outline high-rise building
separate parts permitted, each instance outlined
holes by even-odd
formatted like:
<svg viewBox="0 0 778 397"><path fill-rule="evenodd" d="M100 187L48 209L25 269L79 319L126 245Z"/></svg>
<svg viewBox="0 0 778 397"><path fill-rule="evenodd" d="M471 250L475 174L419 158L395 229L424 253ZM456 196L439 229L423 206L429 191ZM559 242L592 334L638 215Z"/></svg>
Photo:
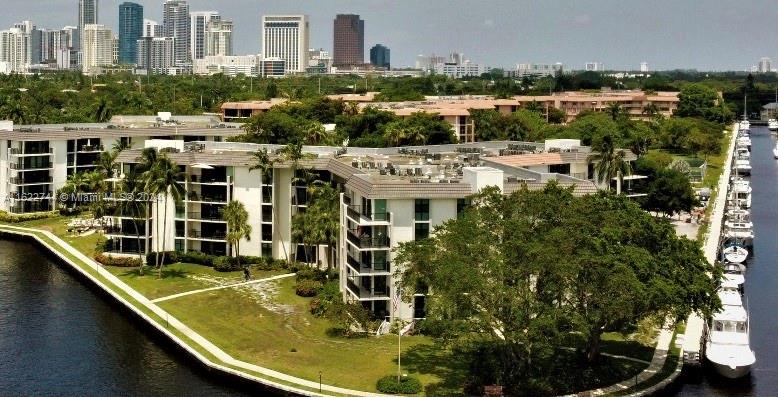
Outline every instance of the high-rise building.
<svg viewBox="0 0 778 397"><path fill-rule="evenodd" d="M349 14L338 14L334 20L333 55L333 63L335 66L358 65L364 63L364 22L359 15Z"/></svg>
<svg viewBox="0 0 778 397"><path fill-rule="evenodd" d="M81 44L84 30L86 24L98 24L99 5L98 4L99 0L79 0L78 28L79 32L79 36L75 44L75 50L81 50L82 48Z"/></svg>
<svg viewBox="0 0 778 397"><path fill-rule="evenodd" d="M376 67L390 69L390 49L382 44L377 44L370 49L370 63Z"/></svg>
<svg viewBox="0 0 778 397"><path fill-rule="evenodd" d="M142 37L138 42L138 52L137 65L146 70L147 73L154 74L166 74L170 68L175 65L175 60L174 56L175 48L175 40L171 37Z"/></svg>
<svg viewBox="0 0 778 397"><path fill-rule="evenodd" d="M157 22L153 20L148 19L144 19L143 33L141 37L163 37L163 30L161 25Z"/></svg>
<svg viewBox="0 0 778 397"><path fill-rule="evenodd" d="M187 2L183 0L166 0L163 6L163 36L174 38L174 61L178 63L188 63L190 60L190 48L191 26L189 12L189 6Z"/></svg>
<svg viewBox="0 0 778 397"><path fill-rule="evenodd" d="M285 69L287 73L300 73L305 72L308 62L309 24L308 15L264 15L262 19L262 55L266 58L279 58L285 61Z"/></svg>
<svg viewBox="0 0 778 397"><path fill-rule="evenodd" d="M201 59L206 55L206 30L210 22L220 20L220 16L218 12L214 11L196 11L191 13L190 42L190 52L192 60Z"/></svg>
<svg viewBox="0 0 778 397"><path fill-rule="evenodd" d="M82 38L82 71L86 74L94 74L99 73L101 66L108 66L113 64L114 54L114 37L112 31L104 25L96 24L85 24Z"/></svg>
<svg viewBox="0 0 778 397"><path fill-rule="evenodd" d="M127 64L131 64L135 62L137 57L137 40L143 36L144 23L143 12L143 6L136 3L129 2L125 2L119 5L119 52L118 63Z"/></svg>
<svg viewBox="0 0 778 397"><path fill-rule="evenodd" d="M604 65L600 62L587 62L585 65L585 71L589 71L598 72L604 71Z"/></svg>
<svg viewBox="0 0 778 397"><path fill-rule="evenodd" d="M0 32L0 73L23 73L28 71L31 62L30 57L30 34L17 27L15 27Z"/></svg>
<svg viewBox="0 0 778 397"><path fill-rule="evenodd" d="M233 22L228 20L211 20L206 28L205 39L205 56L215 56L220 55L225 56L229 56L233 55L232 35L233 27Z"/></svg>
<svg viewBox="0 0 778 397"><path fill-rule="evenodd" d="M759 62L757 70L757 72L762 73L767 73L771 71L771 59L768 57L762 57Z"/></svg>
<svg viewBox="0 0 778 397"><path fill-rule="evenodd" d="M641 62L640 65L640 72L642 72L644 73L649 71L648 63L646 62Z"/></svg>
<svg viewBox="0 0 778 397"><path fill-rule="evenodd" d="M29 42L27 58L28 58L30 64L40 64L42 60L42 31L38 29L31 21L27 20L15 24L12 26L29 35Z"/></svg>

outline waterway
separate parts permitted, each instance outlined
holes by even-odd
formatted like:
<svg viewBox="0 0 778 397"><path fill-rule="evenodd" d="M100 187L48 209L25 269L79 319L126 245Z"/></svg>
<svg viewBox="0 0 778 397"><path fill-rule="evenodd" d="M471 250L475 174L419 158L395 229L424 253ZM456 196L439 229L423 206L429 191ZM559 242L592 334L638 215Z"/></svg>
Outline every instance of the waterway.
<svg viewBox="0 0 778 397"><path fill-rule="evenodd" d="M751 183L753 188L751 213L755 231L754 250L755 255L749 262L746 276L745 293L750 317L751 345L757 357L757 361L750 376L735 382L719 378L709 369L704 370L701 376L687 377L676 395L687 397L730 396L778 396L778 313L778 239L778 168L778 161L773 158L772 148L775 144L775 140L765 126L751 127L752 152L751 157L752 170Z"/></svg>
<svg viewBox="0 0 778 397"><path fill-rule="evenodd" d="M150 336L150 331L122 309L91 289L31 243L0 240L0 396L175 396L179 395L198 396L249 395L247 390L239 388L226 379L213 380L214 374L203 369L165 343L162 337Z"/></svg>

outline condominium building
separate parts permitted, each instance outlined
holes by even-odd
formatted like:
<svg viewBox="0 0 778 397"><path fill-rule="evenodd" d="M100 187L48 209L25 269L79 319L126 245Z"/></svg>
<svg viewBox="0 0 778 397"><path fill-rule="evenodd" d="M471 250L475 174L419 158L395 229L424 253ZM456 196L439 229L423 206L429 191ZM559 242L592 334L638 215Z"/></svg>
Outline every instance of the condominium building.
<svg viewBox="0 0 778 397"><path fill-rule="evenodd" d="M144 27L143 8L140 4L129 2L124 2L119 5L119 54L117 63L132 64L136 62L137 58L137 42L144 34Z"/></svg>
<svg viewBox="0 0 778 397"><path fill-rule="evenodd" d="M99 24L99 0L79 0L78 5L78 30L80 34L75 43L75 50L82 50L83 33L87 24Z"/></svg>
<svg viewBox="0 0 778 397"><path fill-rule="evenodd" d="M26 73L31 63L31 43L30 34L17 27L6 30L0 31L0 71L6 73Z"/></svg>
<svg viewBox="0 0 778 397"><path fill-rule="evenodd" d="M144 19L143 28L143 33L142 37L163 37L164 33L163 32L163 26L157 22L153 20L148 19Z"/></svg>
<svg viewBox="0 0 778 397"><path fill-rule="evenodd" d="M112 31L104 25L88 24L84 26L82 38L82 51L83 55L82 64L82 71L86 74L96 74L101 72L100 67L114 65L114 37Z"/></svg>
<svg viewBox="0 0 778 397"><path fill-rule="evenodd" d="M472 63L468 60L461 63L453 62L448 62L436 64L433 69L434 73L454 78L458 78L474 76L480 76L484 73L490 72L488 66L480 64Z"/></svg>
<svg viewBox="0 0 778 397"><path fill-rule="evenodd" d="M263 15L262 20L262 54L269 58L279 58L285 61L285 69L287 73L304 73L308 64L309 34L309 23L307 15Z"/></svg>
<svg viewBox="0 0 778 397"><path fill-rule="evenodd" d="M171 37L142 37L138 42L138 56L136 64L150 74L168 74L170 69L176 65L175 58L175 39Z"/></svg>
<svg viewBox="0 0 778 397"><path fill-rule="evenodd" d="M216 11L195 11L190 14L191 19L190 32L190 52L192 60L202 59L204 56L208 55L206 46L207 28L212 21L220 21L220 14Z"/></svg>
<svg viewBox="0 0 778 397"><path fill-rule="evenodd" d="M771 59L768 57L762 57L758 63L757 72L762 73L768 73L772 71L771 63Z"/></svg>
<svg viewBox="0 0 778 397"><path fill-rule="evenodd" d="M585 71L589 71L600 72L605 70L604 65L600 62L587 62L584 69Z"/></svg>
<svg viewBox="0 0 778 397"><path fill-rule="evenodd" d="M517 65L515 72L516 77L522 78L523 77L537 77L552 76L563 72L564 67L562 63L546 64L523 63Z"/></svg>
<svg viewBox="0 0 778 397"><path fill-rule="evenodd" d="M193 73L201 75L210 75L220 73L232 77L242 74L246 76L259 77L283 77L285 74L285 61L279 58L265 58L261 55L250 55L234 56L216 55L214 56L207 56L199 60L195 60L194 65Z"/></svg>
<svg viewBox="0 0 778 397"><path fill-rule="evenodd" d="M364 22L359 15L349 14L337 14L333 23L333 65L337 67L341 66L360 65L364 63Z"/></svg>
<svg viewBox="0 0 778 397"><path fill-rule="evenodd" d="M188 63L191 59L191 23L188 3L184 0L166 0L163 6L163 36L167 37L174 38L174 61L177 63Z"/></svg>
<svg viewBox="0 0 778 397"><path fill-rule="evenodd" d="M233 22L228 20L211 20L206 27L205 36L205 56L229 56L233 55L233 39L232 35L233 29Z"/></svg>
<svg viewBox="0 0 778 397"><path fill-rule="evenodd" d="M390 69L390 49L382 44L377 44L370 49L370 63L376 67Z"/></svg>

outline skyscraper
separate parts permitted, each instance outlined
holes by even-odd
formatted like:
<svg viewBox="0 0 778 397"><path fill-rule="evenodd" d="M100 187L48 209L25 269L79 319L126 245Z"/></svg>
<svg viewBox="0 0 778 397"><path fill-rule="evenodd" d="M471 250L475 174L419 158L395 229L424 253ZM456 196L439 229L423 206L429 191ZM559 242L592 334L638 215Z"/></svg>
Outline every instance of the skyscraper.
<svg viewBox="0 0 778 397"><path fill-rule="evenodd" d="M162 26L157 22L153 20L148 19L144 19L144 24L142 37L163 37Z"/></svg>
<svg viewBox="0 0 778 397"><path fill-rule="evenodd" d="M390 49L382 44L377 44L370 49L370 63L376 67L390 69Z"/></svg>
<svg viewBox="0 0 778 397"><path fill-rule="evenodd" d="M364 64L364 22L359 15L349 14L338 14L334 20L334 32L333 63L336 66Z"/></svg>
<svg viewBox="0 0 778 397"><path fill-rule="evenodd" d="M233 26L233 22L228 20L211 20L206 28L205 39L205 56L212 56L221 55L228 56L233 55L232 36Z"/></svg>
<svg viewBox="0 0 778 397"><path fill-rule="evenodd" d="M31 62L30 57L30 34L17 27L6 30L0 32L0 72L11 72L22 73L27 71Z"/></svg>
<svg viewBox="0 0 778 397"><path fill-rule="evenodd" d="M113 65L114 45L114 37L112 31L104 25L94 24L85 24L82 36L82 57L82 71L86 74L94 74L99 72L99 67Z"/></svg>
<svg viewBox="0 0 778 397"><path fill-rule="evenodd" d="M190 52L192 60L201 59L206 55L206 31L208 24L212 21L216 21L220 20L220 16L218 12L214 11L197 11L191 13L190 42Z"/></svg>
<svg viewBox="0 0 778 397"><path fill-rule="evenodd" d="M37 28L31 21L27 20L14 24L13 27L30 36L29 37L29 44L27 47L27 57L30 64L40 64L42 60L42 31Z"/></svg>
<svg viewBox="0 0 778 397"><path fill-rule="evenodd" d="M79 7L78 22L79 36L80 36L76 42L75 49L80 50L82 41L80 37L83 37L84 28L86 24L98 24L98 0L79 0Z"/></svg>
<svg viewBox="0 0 778 397"><path fill-rule="evenodd" d="M293 73L304 72L308 64L309 24L308 15L266 15L262 17L262 42L263 56L266 58L276 57L286 61L285 66L286 73Z"/></svg>
<svg viewBox="0 0 778 397"><path fill-rule="evenodd" d="M119 5L119 56L118 62L124 64L131 64L136 62L137 58L137 41L143 34L144 24L143 11L143 7L138 4L130 2L125 2Z"/></svg>
<svg viewBox="0 0 778 397"><path fill-rule="evenodd" d="M760 73L769 73L771 70L771 59L768 57L762 57L759 62L757 70Z"/></svg>
<svg viewBox="0 0 778 397"><path fill-rule="evenodd" d="M165 74L175 63L174 59L175 39L168 37L153 37L147 36L138 40L138 57L136 63L150 74Z"/></svg>
<svg viewBox="0 0 778 397"><path fill-rule="evenodd" d="M174 38L174 62L185 63L190 62L190 45L191 29L189 13L189 6L187 2L183 0L166 0L163 6L163 36Z"/></svg>

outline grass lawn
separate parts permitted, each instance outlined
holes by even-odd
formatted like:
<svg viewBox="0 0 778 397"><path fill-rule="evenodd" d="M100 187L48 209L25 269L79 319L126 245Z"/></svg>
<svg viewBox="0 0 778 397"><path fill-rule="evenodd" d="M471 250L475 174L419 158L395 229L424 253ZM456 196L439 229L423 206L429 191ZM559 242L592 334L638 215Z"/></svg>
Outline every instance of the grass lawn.
<svg viewBox="0 0 778 397"><path fill-rule="evenodd" d="M79 236L67 232L67 223L76 218L88 218L87 214L75 217L68 217L62 216L51 218L41 219L10 224L14 226L34 228L51 232L87 256L92 257L96 254L95 248L106 239L102 234L95 232L87 235Z"/></svg>
<svg viewBox="0 0 778 397"><path fill-rule="evenodd" d="M219 272L208 266L186 263L177 263L162 267L162 279L157 278L157 270L152 267L145 267L143 275L140 275L137 268L116 267L106 266L108 270L134 289L150 299L155 299L188 291L237 283L244 281L242 271L224 272ZM286 273L286 271L262 271L252 270L252 276L254 280Z"/></svg>

